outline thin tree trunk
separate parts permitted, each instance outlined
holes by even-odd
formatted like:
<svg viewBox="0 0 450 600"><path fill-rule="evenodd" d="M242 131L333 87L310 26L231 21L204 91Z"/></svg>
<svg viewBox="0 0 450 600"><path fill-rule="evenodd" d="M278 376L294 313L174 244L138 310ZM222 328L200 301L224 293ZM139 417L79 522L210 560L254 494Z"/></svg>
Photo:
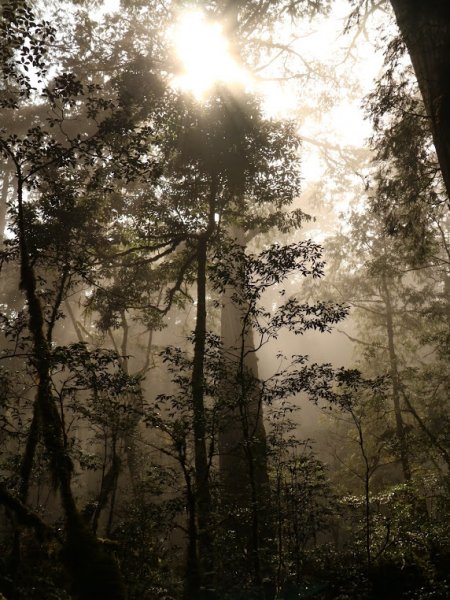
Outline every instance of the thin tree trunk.
<svg viewBox="0 0 450 600"><path fill-rule="evenodd" d="M392 385L392 394L396 424L396 430L400 451L400 457L403 474L405 481L409 481L411 476L405 431L400 400L400 393L401 389L398 371L398 362L395 347L395 343L393 319L393 311L392 302L387 277L382 274L381 284L386 311L386 326L388 341L391 383Z"/></svg>
<svg viewBox="0 0 450 600"><path fill-rule="evenodd" d="M65 300L64 304L66 309L68 313L75 331L78 341L82 343L85 341L82 332L76 319L73 311L69 301Z"/></svg>
<svg viewBox="0 0 450 600"><path fill-rule="evenodd" d="M4 166L2 185L0 203L0 243L3 242L4 236L4 230L6 225L7 203L9 192L10 185L11 181L11 175L9 170Z"/></svg>
<svg viewBox="0 0 450 600"><path fill-rule="evenodd" d="M371 471L367 454L365 444L361 420L357 416L351 409L350 412L358 433L358 442L364 463L364 487L365 509L365 543L368 577L370 573L372 559L371 556L371 521L370 498L370 487Z"/></svg>
<svg viewBox="0 0 450 600"><path fill-rule="evenodd" d="M206 233L198 237L197 248L197 307L196 324L194 338L194 352L192 378L193 429L194 437L195 469L195 483L198 529L198 554L200 565L201 579L204 586L212 578L213 560L213 551L210 527L211 509L211 498L209 482L209 463L206 444L206 423L204 399L204 370L206 339L206 278L208 237ZM199 590L191 590L193 600L200 597Z"/></svg>
<svg viewBox="0 0 450 600"><path fill-rule="evenodd" d="M67 526L67 541L65 547L65 558L67 566L72 575L74 590L81 600L101 599L122 600L126 597L119 572L116 563L102 552L95 538L83 522L77 509L71 487L72 464L64 444L60 418L51 390L51 353L49 344L44 332L44 319L43 310L37 292L36 276L30 261L27 239L28 233L23 210L23 195L24 181L18 168L17 175L18 226L19 233L21 280L21 287L24 291L28 306L28 318L30 334L32 339L34 363L38 379L35 408L40 420L43 440L48 454L51 473L54 483L59 489Z"/></svg>
<svg viewBox="0 0 450 600"><path fill-rule="evenodd" d="M446 448L442 445L438 439L427 426L424 421L417 412L411 403L406 393L402 389L402 395L404 399L406 405L409 411L417 422L422 430L428 437L433 445L439 452L446 463L450 473L450 455Z"/></svg>
<svg viewBox="0 0 450 600"><path fill-rule="evenodd" d="M199 566L197 547L197 542L198 534L197 527L196 502L195 493L193 489L191 475L187 468L184 456L180 456L180 463L182 468L186 486L186 496L188 515L188 537L186 559L186 566L184 596L185 600L191 600L197 594L201 584Z"/></svg>

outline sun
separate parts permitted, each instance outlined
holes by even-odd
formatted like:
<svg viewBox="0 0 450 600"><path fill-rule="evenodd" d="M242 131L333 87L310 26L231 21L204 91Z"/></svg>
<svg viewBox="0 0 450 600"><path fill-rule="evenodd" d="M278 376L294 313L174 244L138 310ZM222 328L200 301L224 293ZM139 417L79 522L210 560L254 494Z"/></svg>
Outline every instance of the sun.
<svg viewBox="0 0 450 600"><path fill-rule="evenodd" d="M217 83L222 83L232 86L249 84L250 78L232 55L229 43L220 24L209 20L204 13L197 11L190 11L181 15L171 34L181 69L181 74L174 79L174 85L178 88L191 93L199 100L204 99L210 89Z"/></svg>
<svg viewBox="0 0 450 600"><path fill-rule="evenodd" d="M205 13L198 10L192 10L181 13L174 26L170 29L169 34L179 65L179 73L172 81L173 86L178 89L191 94L199 101L204 101L213 87L220 82L232 89L238 88L257 94L261 99L263 112L269 118L281 119L289 117L297 103L297 94L292 93L288 87L273 81L261 82L239 63L233 55L229 42L220 23L209 18Z"/></svg>

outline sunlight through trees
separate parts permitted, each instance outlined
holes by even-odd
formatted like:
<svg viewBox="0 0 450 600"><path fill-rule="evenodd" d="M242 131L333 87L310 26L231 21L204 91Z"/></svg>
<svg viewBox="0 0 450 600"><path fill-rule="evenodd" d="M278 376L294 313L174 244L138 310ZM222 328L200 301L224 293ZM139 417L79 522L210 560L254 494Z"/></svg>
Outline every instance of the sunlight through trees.
<svg viewBox="0 0 450 600"><path fill-rule="evenodd" d="M167 0L64 1L4 0L1 5L0 47L0 597L9 600L345 600L446 600L449 596L450 437L449 390L450 263L448 153L448 9L444 3L309 0L178 2Z"/></svg>

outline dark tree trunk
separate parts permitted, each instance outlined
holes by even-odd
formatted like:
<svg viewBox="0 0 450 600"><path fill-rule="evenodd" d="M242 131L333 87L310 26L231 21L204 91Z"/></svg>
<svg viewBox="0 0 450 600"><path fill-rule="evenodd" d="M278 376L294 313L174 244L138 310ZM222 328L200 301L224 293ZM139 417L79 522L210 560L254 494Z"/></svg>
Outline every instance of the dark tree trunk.
<svg viewBox="0 0 450 600"><path fill-rule="evenodd" d="M410 55L427 112L430 118L432 135L448 196L450 197L450 2L446 0L391 0L398 25Z"/></svg>
<svg viewBox="0 0 450 600"><path fill-rule="evenodd" d="M204 399L204 371L206 336L206 281L207 253L209 232L199 236L197 244L197 305L196 324L194 338L194 352L192 378L192 397L195 464L195 485L198 531L198 553L202 583L207 586L212 576L213 562L213 553L210 527L211 505L211 499L209 481L209 463L206 442L206 421ZM191 590L191 599L200 598L199 590Z"/></svg>
<svg viewBox="0 0 450 600"><path fill-rule="evenodd" d="M95 537L84 523L76 506L71 487L72 464L64 443L62 426L58 411L51 390L51 350L44 331L45 325L43 310L37 291L36 277L30 260L28 246L28 232L23 210L23 192L24 182L19 171L17 177L18 222L20 250L21 286L27 299L29 328L33 346L33 360L38 380L34 410L42 431L42 438L48 455L51 473L54 483L58 487L65 516L67 538L64 555L67 566L72 575L74 590L78 598L82 600L104 599L113 600L124 600L125 593L116 563L101 550ZM27 489L22 489L21 494L25 495Z"/></svg>
<svg viewBox="0 0 450 600"><path fill-rule="evenodd" d="M233 305L227 292L223 299L221 325L224 354L224 365L226 370L225 381L223 386L225 409L219 432L220 468L225 491L245 503L244 497L246 493L243 481L248 481L248 463L244 446L251 442L254 458L259 458L254 466L256 480L259 486L268 486L266 447L266 436L263 418L263 408L260 401L257 360L254 348L252 330L242 332L242 312L239 307ZM241 335L243 335L246 355L241 361L239 344Z"/></svg>
<svg viewBox="0 0 450 600"><path fill-rule="evenodd" d="M186 566L184 596L185 600L191 600L196 597L200 588L201 584L199 564L199 560L197 548L198 529L197 531L196 499L191 480L191 476L186 466L184 456L180 460L183 470L186 487L186 495L188 515L188 536L186 554Z"/></svg>

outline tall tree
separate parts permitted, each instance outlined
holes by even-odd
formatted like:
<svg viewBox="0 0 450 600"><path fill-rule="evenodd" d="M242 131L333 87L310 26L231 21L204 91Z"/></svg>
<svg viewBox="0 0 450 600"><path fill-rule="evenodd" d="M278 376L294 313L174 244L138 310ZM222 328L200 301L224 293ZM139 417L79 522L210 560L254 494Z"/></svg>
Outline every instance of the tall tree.
<svg viewBox="0 0 450 600"><path fill-rule="evenodd" d="M430 122L434 142L448 196L450 196L450 16L450 7L446 0L431 0L425 3L418 0L391 0L401 34L409 52Z"/></svg>

